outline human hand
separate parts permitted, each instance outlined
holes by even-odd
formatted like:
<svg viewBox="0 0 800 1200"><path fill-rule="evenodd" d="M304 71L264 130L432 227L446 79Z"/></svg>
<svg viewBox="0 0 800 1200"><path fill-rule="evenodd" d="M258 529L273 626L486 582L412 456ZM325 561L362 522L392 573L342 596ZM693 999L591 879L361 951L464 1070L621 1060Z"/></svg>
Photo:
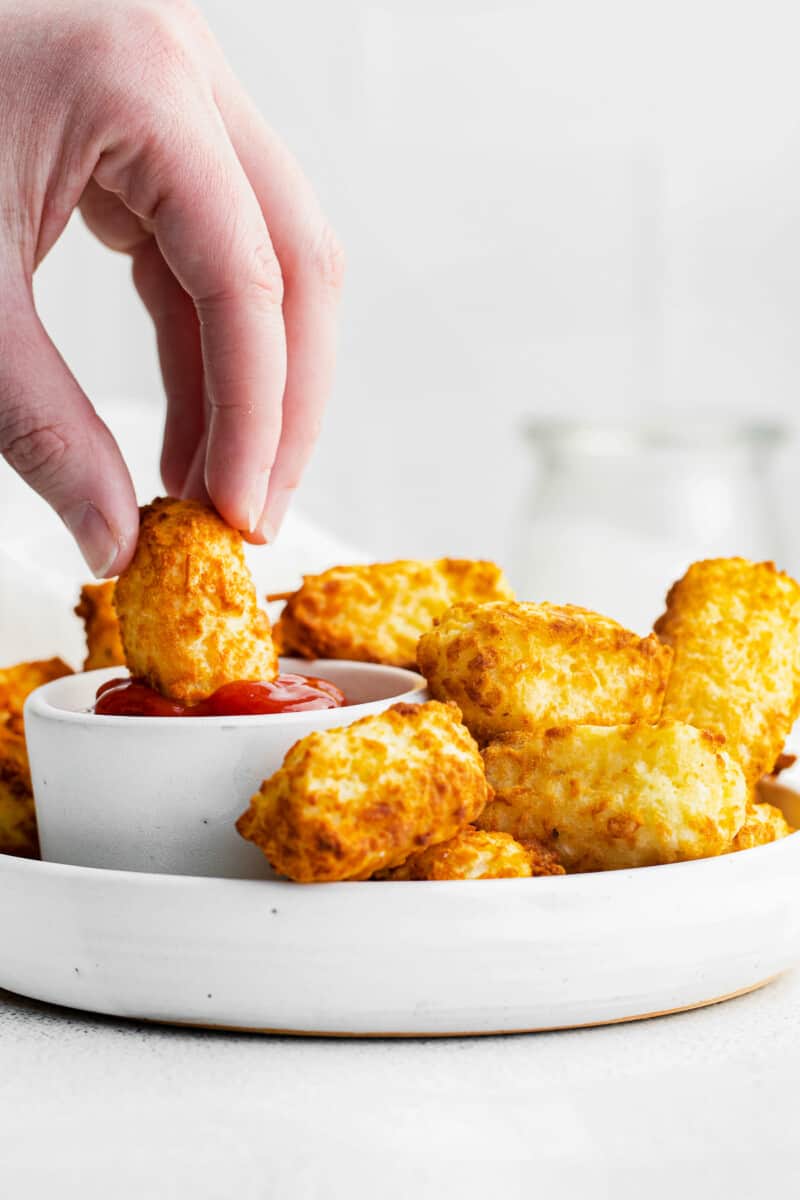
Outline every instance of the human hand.
<svg viewBox="0 0 800 1200"><path fill-rule="evenodd" d="M273 539L316 438L333 371L336 305L342 282L342 256L302 172L244 94L199 14L183 0L0 0L0 451L19 474L54 507L75 536L91 569L99 576L117 574L132 557L139 525L134 491L119 449L47 335L33 307L31 277L78 205L88 226L107 246L132 255L134 283L155 324L168 407L161 464L165 488L173 495L210 499L224 518L254 543Z"/></svg>

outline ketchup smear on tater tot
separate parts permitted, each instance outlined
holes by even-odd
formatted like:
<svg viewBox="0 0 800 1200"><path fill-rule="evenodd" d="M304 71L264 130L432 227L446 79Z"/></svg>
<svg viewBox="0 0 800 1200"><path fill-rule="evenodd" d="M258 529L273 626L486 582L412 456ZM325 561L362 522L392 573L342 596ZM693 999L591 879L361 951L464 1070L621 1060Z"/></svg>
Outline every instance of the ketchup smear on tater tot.
<svg viewBox="0 0 800 1200"><path fill-rule="evenodd" d="M102 715L179 717L230 716L299 712L343 706L346 702L343 694L331 681L289 673L278 676L274 681L246 681L226 683L204 700L194 705L184 705L170 700L139 680L123 678L109 680L98 689L93 712Z"/></svg>

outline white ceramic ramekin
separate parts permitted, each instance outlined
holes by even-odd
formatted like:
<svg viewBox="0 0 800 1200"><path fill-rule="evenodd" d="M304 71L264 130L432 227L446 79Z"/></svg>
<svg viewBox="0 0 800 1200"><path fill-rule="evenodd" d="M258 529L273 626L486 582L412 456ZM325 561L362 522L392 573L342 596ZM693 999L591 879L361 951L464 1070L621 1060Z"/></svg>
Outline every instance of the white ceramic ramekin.
<svg viewBox="0 0 800 1200"><path fill-rule="evenodd" d="M280 766L287 749L309 732L346 725L399 701L420 702L426 698L424 678L410 671L373 664L327 660L305 661L283 658L280 669L329 679L343 690L350 703L342 708L260 716L179 718L99 716L89 711L101 683L126 673L119 667L64 677L33 691L25 706L25 722L42 855L47 861L124 870L238 878L268 878L272 874L261 852L240 837L233 824L260 783Z"/></svg>

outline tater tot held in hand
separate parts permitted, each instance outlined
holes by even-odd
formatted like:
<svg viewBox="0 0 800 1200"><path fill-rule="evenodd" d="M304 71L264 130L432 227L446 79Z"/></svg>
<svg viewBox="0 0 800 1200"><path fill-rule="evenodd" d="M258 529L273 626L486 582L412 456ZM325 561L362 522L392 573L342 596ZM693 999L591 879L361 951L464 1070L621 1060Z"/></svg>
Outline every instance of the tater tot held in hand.
<svg viewBox="0 0 800 1200"><path fill-rule="evenodd" d="M245 561L241 536L201 502L158 499L142 510L139 539L133 560L117 581L114 598L127 665L132 673L166 697L183 703L198 702L229 682L274 680L278 665L266 613L258 607L255 589Z"/></svg>

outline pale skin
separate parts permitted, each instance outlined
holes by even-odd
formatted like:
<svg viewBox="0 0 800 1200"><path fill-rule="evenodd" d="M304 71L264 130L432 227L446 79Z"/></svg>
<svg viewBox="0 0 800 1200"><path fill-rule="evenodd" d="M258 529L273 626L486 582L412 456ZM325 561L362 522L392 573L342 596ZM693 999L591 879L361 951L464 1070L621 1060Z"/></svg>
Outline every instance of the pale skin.
<svg viewBox="0 0 800 1200"><path fill-rule="evenodd" d="M89 566L100 577L115 575L127 565L135 548L139 517L131 480L118 447L36 316L32 293L32 274L61 234L75 207L101 242L132 257L133 282L154 323L168 407L161 462L164 486L171 495L210 499L222 516L255 544L274 539L314 444L334 369L336 308L342 281L342 253L300 168L242 90L200 14L185 0L0 0L0 450L12 467L55 509L77 540Z"/></svg>

